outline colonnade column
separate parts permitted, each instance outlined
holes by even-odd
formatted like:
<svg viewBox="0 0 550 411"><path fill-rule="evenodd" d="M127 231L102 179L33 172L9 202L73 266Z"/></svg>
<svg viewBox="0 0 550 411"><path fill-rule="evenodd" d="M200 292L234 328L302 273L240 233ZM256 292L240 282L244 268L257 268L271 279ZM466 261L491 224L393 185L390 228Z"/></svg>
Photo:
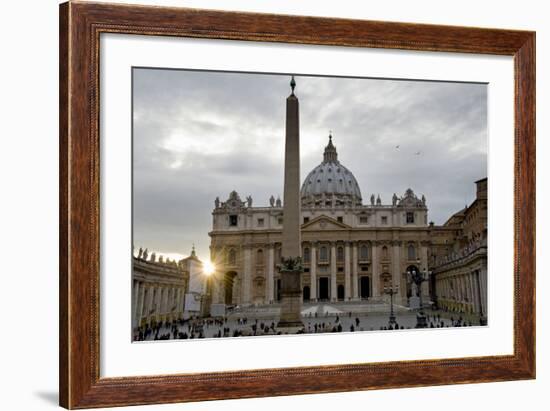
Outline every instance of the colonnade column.
<svg viewBox="0 0 550 411"><path fill-rule="evenodd" d="M310 300L317 301L317 246L317 242L312 242L310 250Z"/></svg>
<svg viewBox="0 0 550 411"><path fill-rule="evenodd" d="M487 265L483 266L479 272L480 283L481 301L481 307L483 314L483 316L487 318L488 317L487 294Z"/></svg>
<svg viewBox="0 0 550 411"><path fill-rule="evenodd" d="M354 300L358 299L359 294L358 293L358 287L359 289L358 281L357 268L358 264L357 255L357 243L353 241L352 246L352 262L351 266L352 278L352 297Z"/></svg>
<svg viewBox="0 0 550 411"><path fill-rule="evenodd" d="M139 292L139 298L137 306L136 315L137 326L140 326L142 315L143 317L143 311L145 292L145 288L143 283L140 283Z"/></svg>
<svg viewBox="0 0 550 411"><path fill-rule="evenodd" d="M400 250L401 242L396 240L392 242L392 254L393 252L392 261L392 287L398 287L395 301L401 302L402 292L402 288L400 283L401 275L401 263Z"/></svg>
<svg viewBox="0 0 550 411"><path fill-rule="evenodd" d="M153 286L149 286L148 288L147 286L147 300L145 304L145 311L143 314L144 317L149 318L149 316L151 312L153 303L154 303L154 288Z"/></svg>
<svg viewBox="0 0 550 411"><path fill-rule="evenodd" d="M351 284L350 273L350 242L346 240L344 247L344 252L345 250L344 257L344 263L345 285L345 301L349 301L351 297L351 292L350 288Z"/></svg>
<svg viewBox="0 0 550 411"><path fill-rule="evenodd" d="M241 299L242 304L251 304L251 289L252 267L252 257L251 259L252 250L250 246L244 246L244 263L242 283L242 301Z"/></svg>
<svg viewBox="0 0 550 411"><path fill-rule="evenodd" d="M331 258L330 262L331 272L331 286L330 293L331 301L337 301L337 292L336 273L337 269L336 268L336 245L335 243L331 243Z"/></svg>
<svg viewBox="0 0 550 411"><path fill-rule="evenodd" d="M478 271L476 270L471 273L472 279L473 294L474 302L474 310L476 314L480 314L480 307L479 303L480 303L479 297L478 278Z"/></svg>
<svg viewBox="0 0 550 411"><path fill-rule="evenodd" d="M165 287L162 288L161 299L161 310L160 310L162 315L166 315L168 311L168 300L169 288Z"/></svg>
<svg viewBox="0 0 550 411"><path fill-rule="evenodd" d="M154 308L155 310L154 312L155 318L158 322L161 308L162 294L162 287L158 286L156 287L155 300L155 304Z"/></svg>
<svg viewBox="0 0 550 411"><path fill-rule="evenodd" d="M274 301L274 244L270 243L268 247L268 265L267 270L266 293L266 302L271 305Z"/></svg>
<svg viewBox="0 0 550 411"><path fill-rule="evenodd" d="M472 274L473 273L469 272L466 275L467 282L468 288L468 301L470 309L471 312L475 312L475 301L472 284Z"/></svg>
<svg viewBox="0 0 550 411"><path fill-rule="evenodd" d="M132 304L132 325L134 328L137 326L138 320L138 316L137 312L138 302L139 297L140 283L137 281L133 281L133 285Z"/></svg>
<svg viewBox="0 0 550 411"><path fill-rule="evenodd" d="M378 242L376 241L372 243L372 297L380 297L379 288L379 273L378 250Z"/></svg>

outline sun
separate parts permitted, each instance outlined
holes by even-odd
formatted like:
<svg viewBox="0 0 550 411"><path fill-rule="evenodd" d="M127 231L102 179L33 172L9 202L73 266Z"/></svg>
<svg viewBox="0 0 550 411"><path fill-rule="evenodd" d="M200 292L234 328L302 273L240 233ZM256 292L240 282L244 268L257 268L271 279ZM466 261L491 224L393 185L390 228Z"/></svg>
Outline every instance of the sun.
<svg viewBox="0 0 550 411"><path fill-rule="evenodd" d="M208 276L212 275L215 271L215 266L211 261L207 261L203 263L203 273Z"/></svg>

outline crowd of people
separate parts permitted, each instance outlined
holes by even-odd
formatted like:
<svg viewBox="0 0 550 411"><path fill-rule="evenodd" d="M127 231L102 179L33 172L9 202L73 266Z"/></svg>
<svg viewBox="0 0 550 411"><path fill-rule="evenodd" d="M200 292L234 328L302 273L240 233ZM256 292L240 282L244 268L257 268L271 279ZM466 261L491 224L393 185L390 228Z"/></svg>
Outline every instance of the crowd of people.
<svg viewBox="0 0 550 411"><path fill-rule="evenodd" d="M151 326L142 326L134 332L134 341L213 338L271 335L280 335L286 331L278 329L275 321L263 321L259 319L251 319L245 316L240 316L231 319L227 318L209 318L205 319L194 317L189 319L164 322L159 322ZM415 328L415 322L408 318L408 324L403 317L393 322L388 322L377 327L369 326L368 316L362 319L350 312L338 314L330 313L314 314L304 317L304 326L296 334L330 333L383 330L401 330ZM471 320L466 320L462 316L446 318L442 318L440 313L427 313L426 318L427 328L467 327L474 325Z"/></svg>

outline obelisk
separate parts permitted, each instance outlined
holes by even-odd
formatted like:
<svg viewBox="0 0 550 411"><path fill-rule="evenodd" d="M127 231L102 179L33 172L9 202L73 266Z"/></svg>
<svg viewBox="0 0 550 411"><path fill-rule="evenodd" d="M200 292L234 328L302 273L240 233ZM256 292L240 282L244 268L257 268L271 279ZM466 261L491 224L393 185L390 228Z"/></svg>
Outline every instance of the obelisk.
<svg viewBox="0 0 550 411"><path fill-rule="evenodd" d="M303 327L301 316L302 299L301 278L302 273L300 219L301 221L300 200L300 159L299 136L299 102L294 92L296 84L293 76L290 83L292 91L286 101L286 121L284 193L282 241L282 259L280 267L281 285L281 313L278 327L280 331L292 333L297 331Z"/></svg>

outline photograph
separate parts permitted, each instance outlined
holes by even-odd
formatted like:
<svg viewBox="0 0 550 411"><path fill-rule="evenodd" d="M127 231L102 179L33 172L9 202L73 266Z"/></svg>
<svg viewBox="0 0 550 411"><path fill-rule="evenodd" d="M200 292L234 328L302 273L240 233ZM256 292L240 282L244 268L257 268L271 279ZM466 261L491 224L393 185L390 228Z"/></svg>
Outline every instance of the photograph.
<svg viewBox="0 0 550 411"><path fill-rule="evenodd" d="M451 327L481 327L490 324L487 287L488 191L488 156L487 83L431 81L408 79L340 77L289 73L261 73L194 70L153 67L132 67L132 261L132 312L131 337L133 342L165 340L363 332L389 332L425 329L435 332Z"/></svg>

